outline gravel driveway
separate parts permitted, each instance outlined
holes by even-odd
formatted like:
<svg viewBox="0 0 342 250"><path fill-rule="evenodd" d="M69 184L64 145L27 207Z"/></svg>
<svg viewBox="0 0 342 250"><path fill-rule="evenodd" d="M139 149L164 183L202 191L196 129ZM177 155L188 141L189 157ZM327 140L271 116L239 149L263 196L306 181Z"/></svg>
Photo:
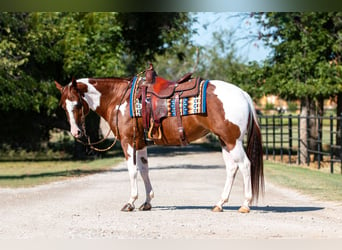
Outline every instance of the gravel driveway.
<svg viewBox="0 0 342 250"><path fill-rule="evenodd" d="M225 182L225 170L220 152L207 152L196 146L189 146L185 148L149 148L150 175L155 194L152 211L135 211L130 213L120 212L121 208L129 199L129 179L125 163L121 163L107 172L31 188L19 189L0 189L0 239L37 238L64 239L76 238L151 239L211 239L215 238L226 239L315 238L342 238L342 204L318 201L293 191L273 185L266 180L266 192L264 198L260 199L258 205L252 207L250 214L241 214L236 211L243 202L242 177L238 172L229 203L225 206L223 213L214 213L210 210L220 197ZM144 192L141 178L138 178L140 197L136 203L137 208L144 200Z"/></svg>

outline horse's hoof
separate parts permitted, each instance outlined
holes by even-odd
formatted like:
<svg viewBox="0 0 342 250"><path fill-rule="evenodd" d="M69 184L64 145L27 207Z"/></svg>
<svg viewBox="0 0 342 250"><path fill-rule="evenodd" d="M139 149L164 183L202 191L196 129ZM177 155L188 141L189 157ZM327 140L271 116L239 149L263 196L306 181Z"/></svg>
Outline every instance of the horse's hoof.
<svg viewBox="0 0 342 250"><path fill-rule="evenodd" d="M140 211L148 211L152 209L152 207L150 203L145 202L145 203L142 204L139 208Z"/></svg>
<svg viewBox="0 0 342 250"><path fill-rule="evenodd" d="M126 212L130 212L134 210L135 209L134 205L133 205L129 203L125 204L123 208L120 210Z"/></svg>
<svg viewBox="0 0 342 250"><path fill-rule="evenodd" d="M238 212L243 213L249 213L250 212L250 208L245 206L241 206L238 211Z"/></svg>
<svg viewBox="0 0 342 250"><path fill-rule="evenodd" d="M220 207L216 205L212 208L213 213L214 212L223 212L223 211L222 207Z"/></svg>

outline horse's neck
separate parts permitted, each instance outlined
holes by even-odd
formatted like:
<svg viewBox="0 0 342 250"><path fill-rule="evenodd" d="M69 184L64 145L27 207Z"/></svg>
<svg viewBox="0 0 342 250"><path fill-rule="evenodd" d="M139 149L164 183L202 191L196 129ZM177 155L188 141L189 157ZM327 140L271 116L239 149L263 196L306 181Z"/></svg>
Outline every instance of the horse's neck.
<svg viewBox="0 0 342 250"><path fill-rule="evenodd" d="M112 113L116 107L120 105L120 102L122 98L120 95L121 93L124 94L124 89L127 88L127 85L118 83L116 84L111 84L98 82L96 86L96 90L100 93L99 104L93 111L94 111L103 118L108 121L111 119ZM88 104L97 101L97 96L94 95L90 100L87 100Z"/></svg>

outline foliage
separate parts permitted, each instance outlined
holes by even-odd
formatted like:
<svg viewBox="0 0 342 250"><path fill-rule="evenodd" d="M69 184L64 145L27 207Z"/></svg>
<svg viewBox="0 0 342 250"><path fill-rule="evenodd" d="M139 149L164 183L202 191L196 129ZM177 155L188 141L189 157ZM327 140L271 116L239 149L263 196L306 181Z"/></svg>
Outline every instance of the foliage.
<svg viewBox="0 0 342 250"><path fill-rule="evenodd" d="M254 15L258 23L262 25L264 29L260 30L259 34L259 38L264 40L269 47L273 48L273 55L265 64L265 89L267 93L276 94L288 100L300 99L301 103L301 116L314 115L322 115L324 107L323 99L336 96L341 99L342 88L341 79L342 68L341 67L341 34L342 29L341 20L341 13L331 12L282 12L278 13L270 12L268 13L257 13ZM316 139L320 133L318 130L318 120L311 120L307 125L303 123L302 127L305 132L301 133L301 141L304 142L308 140L316 142L306 145L302 143L300 154L307 155L307 148L314 149L320 143ZM338 101L338 110L342 110L341 101ZM317 153L314 158L317 159Z"/></svg>
<svg viewBox="0 0 342 250"><path fill-rule="evenodd" d="M152 60L157 54L161 54L172 48L178 41L187 39L192 19L185 13L143 13L81 12L47 12L13 13L1 12L0 17L0 113L6 116L7 121L0 121L1 128L9 123L17 124L20 130L25 128L28 123L40 129L41 133L28 142L25 138L18 138L15 131L9 127L8 133L0 133L1 142L16 143L21 141L25 144L30 144L35 140L39 143L42 139L46 140L50 129L55 127L64 129L68 128L64 114L58 107L58 92L54 85L54 79L64 84L70 81L72 77L80 78L85 77L104 77L130 75L141 71L141 68L146 66L146 60ZM18 116L11 116L14 112ZM19 141L13 142L14 138Z"/></svg>
<svg viewBox="0 0 342 250"><path fill-rule="evenodd" d="M199 71L204 75L210 79L222 79L226 80L230 82L235 82L236 77L237 73L241 70L242 64L241 59L237 55L237 51L236 46L233 40L233 33L227 30L222 31L213 33L213 42L204 49L206 50L202 50L201 59L199 66Z"/></svg>
<svg viewBox="0 0 342 250"><path fill-rule="evenodd" d="M177 45L171 50L162 55L156 55L154 67L157 74L171 80L177 80L186 73L192 72L196 64L196 60L197 56L196 51L197 48L190 44L187 45L182 43Z"/></svg>
<svg viewBox="0 0 342 250"><path fill-rule="evenodd" d="M120 55L123 49L120 42L121 38L121 28L116 21L117 13L81 13L74 12L70 13L31 13L31 24L32 28L29 37L33 40L36 45L33 49L34 53L34 60L41 64L51 64L53 69L61 65L59 78L65 79L69 79L73 76L110 76L119 74L123 74L123 65L120 59ZM32 65L33 70L38 65Z"/></svg>
<svg viewBox="0 0 342 250"><path fill-rule="evenodd" d="M256 62L251 62L247 65L242 58L238 56L237 49L233 35L234 33L228 30L223 30L220 32L213 33L213 42L203 52L199 66L199 72L203 75L210 79L218 79L227 81L237 85L249 93L254 98L260 98L264 93L263 84L263 68Z"/></svg>
<svg viewBox="0 0 342 250"><path fill-rule="evenodd" d="M233 36L233 32L226 29L219 32L213 33L212 42L205 46L197 46L197 47L190 43L179 43L173 50L168 52L164 55L161 55L156 58L156 70L158 74L170 79L176 80L186 73L189 72L193 72L195 76L200 76L207 79L215 79L228 81L239 86L251 94L255 98L259 97L263 95L263 89L262 80L263 74L261 66L254 62L252 62L248 65L246 65L243 59L238 56L237 49Z"/></svg>
<svg viewBox="0 0 342 250"><path fill-rule="evenodd" d="M256 13L254 16L263 27L259 34L259 38L264 40L266 44L274 49L274 55L265 63L266 81L265 88L268 93L278 94L283 97L291 99L307 97L312 98L333 96L342 91L341 78L341 68L340 63L333 63L341 60L341 47L340 43L341 29L341 13L327 12L322 13L318 12L307 12L301 13L295 12L283 13L275 13Z"/></svg>
<svg viewBox="0 0 342 250"><path fill-rule="evenodd" d="M147 66L146 61L154 61L156 55L162 55L166 53L176 53L178 57L182 57L182 52L176 49L178 45L190 43L189 42L192 32L190 28L191 23L194 21L188 13L168 12L152 13L144 12L146 13L118 13L118 20L122 28L122 33L124 46L127 50L126 55L126 59L129 63L128 68L134 74L137 67Z"/></svg>

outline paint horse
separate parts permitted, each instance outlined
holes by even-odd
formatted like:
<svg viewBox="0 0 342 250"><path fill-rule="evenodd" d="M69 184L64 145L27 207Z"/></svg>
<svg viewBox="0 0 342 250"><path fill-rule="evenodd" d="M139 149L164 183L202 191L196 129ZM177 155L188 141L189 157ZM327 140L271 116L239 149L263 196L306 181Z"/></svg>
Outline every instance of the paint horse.
<svg viewBox="0 0 342 250"><path fill-rule="evenodd" d="M263 159L261 135L253 102L248 94L233 84L218 80L211 80L206 83L205 98L206 110L205 114L194 114L181 117L182 126L187 141L191 142L200 138L211 132L217 136L221 144L223 157L226 169L226 180L221 197L212 210L216 212L223 211L223 205L228 201L234 179L238 169L242 172L244 184L244 193L245 199L238 212L248 213L252 202L257 200L259 195L264 190L263 173ZM154 193L149 176L147 152L147 142L144 137L144 131L142 117L132 117L130 113L130 102L133 85L134 78L86 78L75 80L65 86L55 83L61 94L60 104L65 111L70 125L70 132L76 138L82 137L84 124L84 117L91 109L106 120L115 136L120 142L127 163L131 189L129 201L123 206L122 211L134 211L135 203L138 197L137 176L139 170L142 177L146 193L146 200L139 208L139 210L151 210L151 203ZM158 142L159 145L181 145L176 117L172 116L161 119L162 137ZM243 141L245 134L247 134L247 151L244 150Z"/></svg>

